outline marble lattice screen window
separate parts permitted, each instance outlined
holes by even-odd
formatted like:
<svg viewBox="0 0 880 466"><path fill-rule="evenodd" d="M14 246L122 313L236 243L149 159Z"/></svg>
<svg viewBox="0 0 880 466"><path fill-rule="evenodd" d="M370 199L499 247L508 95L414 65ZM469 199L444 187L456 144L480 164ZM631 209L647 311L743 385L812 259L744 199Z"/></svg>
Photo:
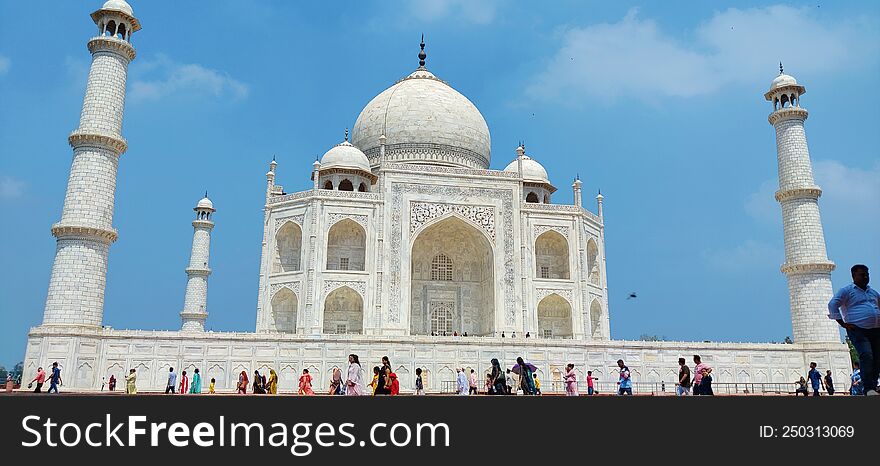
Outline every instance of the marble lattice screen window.
<svg viewBox="0 0 880 466"><path fill-rule="evenodd" d="M432 333L443 336L449 335L453 333L453 320L452 311L454 304L450 302L439 302L435 301L431 303L431 329Z"/></svg>
<svg viewBox="0 0 880 466"><path fill-rule="evenodd" d="M543 332L543 338L548 338L548 339L553 337L553 333L552 329L545 329L541 332Z"/></svg>
<svg viewBox="0 0 880 466"><path fill-rule="evenodd" d="M550 274L549 267L547 266L541 266L540 269L540 278L544 279L548 279L550 278Z"/></svg>
<svg viewBox="0 0 880 466"><path fill-rule="evenodd" d="M432 259L431 279L437 281L452 281L453 269L452 261L445 254L439 254Z"/></svg>
<svg viewBox="0 0 880 466"><path fill-rule="evenodd" d="M347 324L343 323L337 323L336 326L335 333L338 334L344 334L348 333L347 330Z"/></svg>
<svg viewBox="0 0 880 466"><path fill-rule="evenodd" d="M349 258L340 258L339 263L339 270L348 270L349 268Z"/></svg>

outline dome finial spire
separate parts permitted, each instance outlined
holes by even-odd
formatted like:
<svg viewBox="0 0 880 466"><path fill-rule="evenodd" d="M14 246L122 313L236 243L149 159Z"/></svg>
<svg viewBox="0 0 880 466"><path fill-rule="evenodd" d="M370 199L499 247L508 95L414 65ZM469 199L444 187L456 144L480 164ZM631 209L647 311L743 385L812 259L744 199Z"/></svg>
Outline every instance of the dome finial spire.
<svg viewBox="0 0 880 466"><path fill-rule="evenodd" d="M421 37L420 47L420 51L418 55L419 61L419 66L420 68L424 68L425 64L426 54L424 50L425 49L424 34L422 34Z"/></svg>
<svg viewBox="0 0 880 466"><path fill-rule="evenodd" d="M347 127L345 129L344 135L344 139L347 143L348 140L348 137L349 131Z"/></svg>
<svg viewBox="0 0 880 466"><path fill-rule="evenodd" d="M780 61L779 65L780 75L783 74L784 74L783 67L783 65L781 61Z"/></svg>

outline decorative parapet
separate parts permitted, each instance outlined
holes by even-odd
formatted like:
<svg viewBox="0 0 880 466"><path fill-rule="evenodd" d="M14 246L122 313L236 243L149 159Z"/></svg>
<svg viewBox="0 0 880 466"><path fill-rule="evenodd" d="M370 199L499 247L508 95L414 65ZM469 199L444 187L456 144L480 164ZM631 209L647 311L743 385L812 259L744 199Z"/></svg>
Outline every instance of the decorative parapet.
<svg viewBox="0 0 880 466"><path fill-rule="evenodd" d="M783 264L780 269L783 274L790 275L821 273L829 273L836 269L836 265L831 261L827 262L801 263L793 264Z"/></svg>
<svg viewBox="0 0 880 466"><path fill-rule="evenodd" d="M289 201L303 199L337 199L342 198L344 199L359 200L374 202L381 202L382 198L381 194L377 193L350 191L339 191L318 189L277 196L272 196L267 200L267 204L277 204Z"/></svg>
<svg viewBox="0 0 880 466"><path fill-rule="evenodd" d="M109 244L115 242L118 237L118 232L114 229L106 229L88 226L64 225L57 223L52 226L51 231L54 236L59 239L71 239L98 240Z"/></svg>
<svg viewBox="0 0 880 466"><path fill-rule="evenodd" d="M532 212L536 213L547 212L556 212L569 213L581 215L601 225L603 222L597 215L581 207L565 204L551 204L529 203L523 203L521 206L521 210L525 212Z"/></svg>
<svg viewBox="0 0 880 466"><path fill-rule="evenodd" d="M449 214L456 214L468 220L485 231L494 241L495 237L495 209L491 206L485 206L454 204L420 202L411 202L410 207L410 233L413 233L427 223L436 218Z"/></svg>
<svg viewBox="0 0 880 466"><path fill-rule="evenodd" d="M186 268L185 271L189 276L202 276L206 277L210 276L212 272L210 268Z"/></svg>
<svg viewBox="0 0 880 466"><path fill-rule="evenodd" d="M775 124L776 122L793 119L805 120L808 116L807 110L800 107L785 107L772 112L768 117L769 124Z"/></svg>
<svg viewBox="0 0 880 466"><path fill-rule="evenodd" d="M422 165L403 163L384 162L381 166L382 171L395 171L417 173L429 173L433 174L437 173L446 174L468 176L479 176L499 178L519 179L519 175L516 173L497 170L468 168L450 167L434 165Z"/></svg>
<svg viewBox="0 0 880 466"><path fill-rule="evenodd" d="M91 53L94 53L102 51L109 51L115 53L132 60L136 57L136 52L133 46L129 43L123 40L114 37L106 36L98 36L91 39L88 43L88 48Z"/></svg>
<svg viewBox="0 0 880 466"><path fill-rule="evenodd" d="M406 160L445 161L475 167L489 167L489 159L474 151L467 149L444 144L430 143L400 143L396 144L386 144L384 160L380 160L380 146L373 147L364 151L372 166L381 164L384 168L388 162L397 159Z"/></svg>
<svg viewBox="0 0 880 466"><path fill-rule="evenodd" d="M95 146L105 149L114 151L120 155L126 152L127 148L127 143L125 139L114 135L89 132L84 132L74 131L69 135L68 140L69 144L75 149L80 147Z"/></svg>
<svg viewBox="0 0 880 466"><path fill-rule="evenodd" d="M213 221L207 220L197 220L199 219L192 221L192 226L195 228L199 228L212 229L215 225Z"/></svg>
<svg viewBox="0 0 880 466"><path fill-rule="evenodd" d="M797 188L785 190L780 190L775 193L775 197L778 202L782 202L794 199L809 199L816 200L821 196L822 190L817 186L807 188Z"/></svg>

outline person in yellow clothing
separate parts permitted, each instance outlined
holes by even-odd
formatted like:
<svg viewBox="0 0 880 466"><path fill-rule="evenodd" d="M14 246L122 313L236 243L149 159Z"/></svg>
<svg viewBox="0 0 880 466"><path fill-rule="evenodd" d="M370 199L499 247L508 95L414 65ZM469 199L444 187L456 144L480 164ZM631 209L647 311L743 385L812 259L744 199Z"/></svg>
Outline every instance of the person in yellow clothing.
<svg viewBox="0 0 880 466"><path fill-rule="evenodd" d="M369 385L372 389L372 394L375 395L376 387L377 389L378 380L380 369L378 366L375 366L373 370L374 374L372 380Z"/></svg>
<svg viewBox="0 0 880 466"><path fill-rule="evenodd" d="M538 378L537 374L533 374L535 387L536 395L541 395L541 386L540 381Z"/></svg>
<svg viewBox="0 0 880 466"><path fill-rule="evenodd" d="M277 390L278 378L277 374L274 369L270 369L270 375L268 380L266 389L268 394L277 394Z"/></svg>
<svg viewBox="0 0 880 466"><path fill-rule="evenodd" d="M215 378L211 378L209 386L209 394L215 394Z"/></svg>
<svg viewBox="0 0 880 466"><path fill-rule="evenodd" d="M125 376L126 384L126 393L131 395L137 394L136 381L136 371L132 367L129 374Z"/></svg>

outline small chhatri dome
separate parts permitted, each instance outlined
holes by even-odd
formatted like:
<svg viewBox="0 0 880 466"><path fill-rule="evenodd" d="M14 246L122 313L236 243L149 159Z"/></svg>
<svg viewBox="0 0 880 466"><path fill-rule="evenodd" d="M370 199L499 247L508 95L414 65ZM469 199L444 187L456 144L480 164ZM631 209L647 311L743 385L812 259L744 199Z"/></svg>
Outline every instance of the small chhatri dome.
<svg viewBox="0 0 880 466"><path fill-rule="evenodd" d="M119 11L133 17L134 16L132 7L124 0L108 0L102 6L101 10L106 10Z"/></svg>
<svg viewBox="0 0 880 466"><path fill-rule="evenodd" d="M334 168L355 169L370 172L370 164L368 158L363 152L348 141L348 131L346 128L346 134L345 139L342 143L338 144L329 150L321 157L320 166L322 170Z"/></svg>
<svg viewBox="0 0 880 466"><path fill-rule="evenodd" d="M205 196L205 197L201 199L198 203L196 207L196 209L207 209L214 210L212 201L209 199L206 191Z"/></svg>
<svg viewBox="0 0 880 466"><path fill-rule="evenodd" d="M785 74L780 74L773 80L771 86L770 90L774 90L783 86L796 85L798 84L795 78L789 75Z"/></svg>
<svg viewBox="0 0 880 466"><path fill-rule="evenodd" d="M526 155L521 155L522 165L522 174L524 181L529 182L551 184L547 173L544 167L538 162ZM516 159L503 170L509 172L518 173L518 160Z"/></svg>

